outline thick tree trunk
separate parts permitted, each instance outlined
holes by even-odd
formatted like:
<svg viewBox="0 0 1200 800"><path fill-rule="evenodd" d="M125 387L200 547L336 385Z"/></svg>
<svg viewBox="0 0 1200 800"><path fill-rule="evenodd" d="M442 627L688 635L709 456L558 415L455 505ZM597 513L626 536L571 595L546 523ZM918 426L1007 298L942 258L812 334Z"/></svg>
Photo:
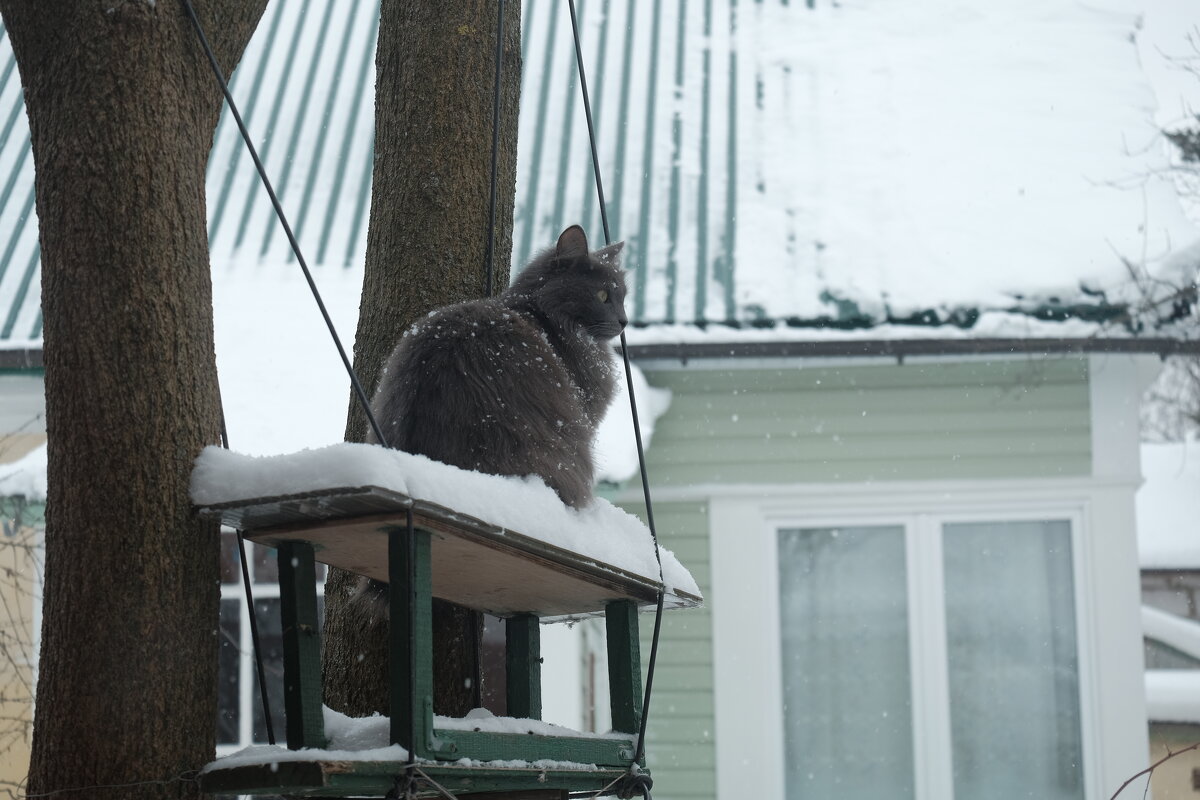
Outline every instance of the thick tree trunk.
<svg viewBox="0 0 1200 800"><path fill-rule="evenodd" d="M29 794L123 798L198 796L191 774L214 753L218 610L218 537L214 526L198 522L189 504L188 483L193 460L203 445L218 442L219 420L205 217L204 171L221 98L181 6L177 2L0 0L0 8L19 63L32 136L43 269L46 410L49 450L44 616ZM266 1L206 0L200 9L223 64L231 70L258 21Z"/></svg>
<svg viewBox="0 0 1200 800"><path fill-rule="evenodd" d="M355 367L369 393L375 388L382 363L410 323L435 307L485 295L485 256L488 219L497 3L493 0L455 0L441 4L383 0L377 57L376 136L372 201L363 294L355 348ZM324 672L327 704L351 714L386 713L386 624L342 613L354 579L334 570L327 583ZM494 287L507 287L511 247L520 69L520 2L506 3ZM435 615L435 708L441 713L460 714L472 708L475 689L474 665L479 622L440 604ZM346 439L362 442L366 431L365 416L352 397Z"/></svg>

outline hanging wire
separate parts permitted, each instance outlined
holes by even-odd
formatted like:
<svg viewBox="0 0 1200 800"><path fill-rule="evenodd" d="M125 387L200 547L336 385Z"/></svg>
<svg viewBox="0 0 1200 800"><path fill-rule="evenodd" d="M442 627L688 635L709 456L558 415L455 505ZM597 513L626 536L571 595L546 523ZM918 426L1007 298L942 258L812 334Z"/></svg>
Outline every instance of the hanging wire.
<svg viewBox="0 0 1200 800"><path fill-rule="evenodd" d="M354 391L379 444L387 448L387 441L371 410L369 401L342 344L297 241L229 89L228 85L190 0L181 1L197 34L198 38L272 204L332 338L349 377Z"/></svg>
<svg viewBox="0 0 1200 800"><path fill-rule="evenodd" d="M633 424L648 525L653 542L658 565L660 586L657 596L656 612L636 751L633 761L637 763L644 757L647 725L657 654L661 630L661 622L664 603L664 577L655 524L642 440L641 431L625 334L623 330L619 336ZM583 59L576 9L574 0L569 0L569 5L579 78L588 132L599 207L606 245L611 244L611 236L606 209L594 127ZM644 793L649 797L649 790L647 786Z"/></svg>
<svg viewBox="0 0 1200 800"><path fill-rule="evenodd" d="M485 270L486 278L485 297L491 297L493 293L494 251L497 197L499 136L500 132L501 84L503 65L503 43L505 4L504 0L499 0L495 53L495 69L493 91L492 131L488 231L485 258Z"/></svg>
<svg viewBox="0 0 1200 800"><path fill-rule="evenodd" d="M260 695L268 743L274 745L276 741L269 701L255 605L251 586L251 582L244 531L236 530L241 570L248 612L253 654L256 666L257 682ZM229 450L230 446L223 405L220 410L221 442L224 449ZM218 385L218 399L220 394Z"/></svg>

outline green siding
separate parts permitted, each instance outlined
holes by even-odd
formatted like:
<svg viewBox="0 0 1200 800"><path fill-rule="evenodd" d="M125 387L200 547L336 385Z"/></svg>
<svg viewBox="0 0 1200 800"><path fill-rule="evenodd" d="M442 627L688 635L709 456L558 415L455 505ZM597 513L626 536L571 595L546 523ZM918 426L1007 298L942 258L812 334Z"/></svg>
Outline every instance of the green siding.
<svg viewBox="0 0 1200 800"><path fill-rule="evenodd" d="M1052 360L743 369L694 367L646 371L651 384L673 390L672 406L657 424L647 466L653 488L677 487L689 484L823 482L901 479L986 479L1088 474L1090 470L1089 401L1086 358ZM655 779L654 795L661 800L707 800L715 796L716 784L711 604L721 601L711 593L707 502L657 502L654 507L661 540L693 574L706 598L706 608L665 614L650 714L647 760ZM649 655L652 618L642 620L643 656ZM642 505L632 502L625 505L631 513L642 513Z"/></svg>
<svg viewBox="0 0 1200 800"><path fill-rule="evenodd" d="M706 608L669 612L664 615L648 725L647 764L655 779L654 796L660 800L689 800L693 798L713 798L715 791L715 749L713 731L713 692L711 612ZM703 503L655 503L655 518L661 542L689 568L706 597L710 594L707 504ZM652 615L642 615L641 624L643 668L649 657L653 628ZM644 516L642 504L627 504L627 511Z"/></svg>
<svg viewBox="0 0 1200 800"><path fill-rule="evenodd" d="M671 409L658 423L649 457L649 470L656 486L720 483L770 483L926 479L1045 477L1088 474L1091 460L1086 359L1066 358L1054 360L762 369L687 369L650 372L651 384L673 390Z"/></svg>

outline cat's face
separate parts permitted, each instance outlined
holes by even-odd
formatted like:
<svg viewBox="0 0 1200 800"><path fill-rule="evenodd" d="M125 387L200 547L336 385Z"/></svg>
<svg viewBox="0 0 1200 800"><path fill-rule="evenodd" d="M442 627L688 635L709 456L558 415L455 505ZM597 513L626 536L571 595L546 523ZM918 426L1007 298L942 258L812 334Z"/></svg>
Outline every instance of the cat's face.
<svg viewBox="0 0 1200 800"><path fill-rule="evenodd" d="M598 340L605 341L618 336L627 324L624 302L626 293L624 273L619 266L619 255L624 243L617 243L590 253L583 230L578 226L573 226L562 233L551 257L544 261L534 263L519 277L513 289L526 285L526 291L532 290L539 308L549 317L570 331L585 333Z"/></svg>

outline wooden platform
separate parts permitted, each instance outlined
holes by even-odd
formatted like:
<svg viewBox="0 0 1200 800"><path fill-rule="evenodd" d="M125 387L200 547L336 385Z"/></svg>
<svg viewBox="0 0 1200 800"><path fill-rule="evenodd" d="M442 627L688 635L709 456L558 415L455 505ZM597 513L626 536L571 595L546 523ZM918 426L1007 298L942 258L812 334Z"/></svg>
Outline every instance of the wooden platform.
<svg viewBox="0 0 1200 800"><path fill-rule="evenodd" d="M229 793L276 794L292 796L347 797L383 797L393 789L396 777L404 775L407 764L400 762L316 761L285 761L270 765L243 766L209 771L200 776L201 791L216 794ZM466 767L449 764L419 764L421 771L453 794L475 798L486 792L489 797L502 795L505 799L565 797L567 792L596 792L624 776L627 770L616 768L581 770L502 767ZM429 786L419 793L425 797L443 797L436 787Z"/></svg>
<svg viewBox="0 0 1200 800"><path fill-rule="evenodd" d="M602 614L609 601L628 598L643 606L656 604L659 581L623 570L532 537L390 490L367 486L338 488L309 493L252 499L200 508L201 515L219 518L224 524L244 531L249 540L273 546L299 537L313 545L316 561L388 582L388 532L405 524L405 511L413 510L415 527L431 532L433 596L504 618L527 613L542 618L571 617ZM700 606L701 597L675 590L664 595L665 609Z"/></svg>
<svg viewBox="0 0 1200 800"><path fill-rule="evenodd" d="M530 800L548 800L573 792L599 793L617 779L645 768L644 759L634 762L642 709L639 609L657 603L659 581L449 509L370 485L274 497L255 498L199 508L199 513L243 531L250 540L277 548L284 663L287 749L314 749L310 758L241 766L213 766L200 779L205 792L335 797L386 795L406 773L406 763L332 759L322 751L328 743L323 720L315 567L318 561L389 583L389 742L413 752L429 779L458 796L517 791ZM436 728L433 712L432 599L436 597L506 618L506 699L509 715L524 719L541 719L540 623L546 619L598 615L605 617L612 728L624 737L592 737L575 732L547 735ZM687 592L664 593L664 608L695 607L702 599ZM421 788L421 796L438 796L439 790L431 784Z"/></svg>

